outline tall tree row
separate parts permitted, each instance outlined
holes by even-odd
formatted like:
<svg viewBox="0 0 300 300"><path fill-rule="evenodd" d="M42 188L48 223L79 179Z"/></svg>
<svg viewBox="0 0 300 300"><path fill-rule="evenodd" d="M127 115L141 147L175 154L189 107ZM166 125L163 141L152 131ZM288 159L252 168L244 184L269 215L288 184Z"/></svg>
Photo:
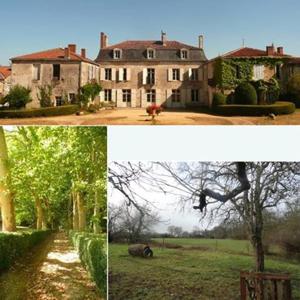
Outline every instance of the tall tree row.
<svg viewBox="0 0 300 300"><path fill-rule="evenodd" d="M106 177L106 128L87 127L83 128L69 127L21 127L6 133L9 161L8 168L1 167L1 178L6 178L10 183L10 195L11 201L6 200L0 202L11 203L12 210L7 214L13 217L14 211L13 204L15 203L16 224L24 226L28 226L39 229L55 229L59 227L77 230L92 230L99 225L98 233L106 215L106 193L105 189ZM5 166L6 159L1 150L2 156L1 165ZM94 219L95 211L99 212ZM16 229L11 227L9 231L13 231ZM8 174L4 177L5 169ZM5 229L3 220L3 230Z"/></svg>

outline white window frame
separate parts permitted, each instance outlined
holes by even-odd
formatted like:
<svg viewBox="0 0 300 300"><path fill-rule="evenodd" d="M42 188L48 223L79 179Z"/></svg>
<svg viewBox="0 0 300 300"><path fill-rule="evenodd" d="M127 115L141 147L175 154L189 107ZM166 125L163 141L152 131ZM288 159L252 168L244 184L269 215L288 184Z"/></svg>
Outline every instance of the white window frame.
<svg viewBox="0 0 300 300"><path fill-rule="evenodd" d="M112 90L110 89L105 89L104 92L104 101L107 102L111 102L112 100Z"/></svg>
<svg viewBox="0 0 300 300"><path fill-rule="evenodd" d="M188 59L189 55L189 51L186 49L181 49L180 54L181 59L185 60Z"/></svg>
<svg viewBox="0 0 300 300"><path fill-rule="evenodd" d="M179 89L172 89L171 98L172 103L180 103L181 101L181 90Z"/></svg>
<svg viewBox="0 0 300 300"><path fill-rule="evenodd" d="M173 68L172 71L172 81L180 81L180 69L178 68Z"/></svg>
<svg viewBox="0 0 300 300"><path fill-rule="evenodd" d="M263 65L254 65L253 68L253 79L257 81L260 80L264 80L264 76L265 66Z"/></svg>
<svg viewBox="0 0 300 300"><path fill-rule="evenodd" d="M122 57L122 50L117 48L113 50L113 58L117 60L117 59L121 59ZM117 55L118 54L120 55Z"/></svg>
<svg viewBox="0 0 300 300"><path fill-rule="evenodd" d="M147 59L155 59L155 50L151 48L147 49ZM153 55L151 58L150 53L154 54Z"/></svg>
<svg viewBox="0 0 300 300"><path fill-rule="evenodd" d="M150 90L146 90L146 98L148 103L156 103L156 90L154 89L148 89Z"/></svg>

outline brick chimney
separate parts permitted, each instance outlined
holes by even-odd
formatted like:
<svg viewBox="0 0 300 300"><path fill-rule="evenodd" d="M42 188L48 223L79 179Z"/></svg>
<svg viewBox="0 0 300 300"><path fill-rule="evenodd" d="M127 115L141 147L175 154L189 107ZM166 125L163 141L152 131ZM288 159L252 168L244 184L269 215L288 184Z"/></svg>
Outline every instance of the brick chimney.
<svg viewBox="0 0 300 300"><path fill-rule="evenodd" d="M108 39L107 35L103 32L101 32L100 41L100 49L105 49L108 45Z"/></svg>
<svg viewBox="0 0 300 300"><path fill-rule="evenodd" d="M164 47L165 45L166 47L167 41L167 34L166 33L162 31L161 34L161 41Z"/></svg>
<svg viewBox="0 0 300 300"><path fill-rule="evenodd" d="M275 49L274 44L271 46L267 46L266 48L267 56L274 56L275 52Z"/></svg>
<svg viewBox="0 0 300 300"><path fill-rule="evenodd" d="M82 58L86 58L86 49L82 48L81 51L81 56Z"/></svg>
<svg viewBox="0 0 300 300"><path fill-rule="evenodd" d="M76 48L77 48L76 44L69 44L68 47L71 53L75 53L76 55Z"/></svg>
<svg viewBox="0 0 300 300"><path fill-rule="evenodd" d="M282 55L284 55L284 48L282 47L278 47L277 50L277 54Z"/></svg>
<svg viewBox="0 0 300 300"><path fill-rule="evenodd" d="M69 47L66 47L64 50L64 58L66 59L70 59L70 51Z"/></svg>
<svg viewBox="0 0 300 300"><path fill-rule="evenodd" d="M204 48L204 37L205 36L201 35L199 37L199 47L202 51Z"/></svg>

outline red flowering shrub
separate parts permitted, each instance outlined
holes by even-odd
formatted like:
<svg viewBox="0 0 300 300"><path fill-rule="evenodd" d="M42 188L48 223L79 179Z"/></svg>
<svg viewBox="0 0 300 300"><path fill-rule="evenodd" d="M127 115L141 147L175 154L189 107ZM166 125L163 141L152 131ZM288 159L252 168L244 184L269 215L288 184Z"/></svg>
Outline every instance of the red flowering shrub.
<svg viewBox="0 0 300 300"><path fill-rule="evenodd" d="M153 105L147 107L146 112L147 112L149 116L153 116L157 115L157 116L163 111L163 107L159 105L155 104L151 104Z"/></svg>

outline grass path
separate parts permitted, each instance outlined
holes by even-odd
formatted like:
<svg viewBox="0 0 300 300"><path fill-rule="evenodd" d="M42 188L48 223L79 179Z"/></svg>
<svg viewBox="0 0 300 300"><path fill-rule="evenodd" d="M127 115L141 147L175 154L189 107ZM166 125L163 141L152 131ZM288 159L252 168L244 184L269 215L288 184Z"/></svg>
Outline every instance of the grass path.
<svg viewBox="0 0 300 300"><path fill-rule="evenodd" d="M58 233L53 235L36 247L29 253L19 260L11 269L0 276L0 300L41 300L72 299L76 300L87 299L101 299L97 294L95 284L91 282L86 271L81 264L77 253L70 244L67 236L63 233Z"/></svg>

